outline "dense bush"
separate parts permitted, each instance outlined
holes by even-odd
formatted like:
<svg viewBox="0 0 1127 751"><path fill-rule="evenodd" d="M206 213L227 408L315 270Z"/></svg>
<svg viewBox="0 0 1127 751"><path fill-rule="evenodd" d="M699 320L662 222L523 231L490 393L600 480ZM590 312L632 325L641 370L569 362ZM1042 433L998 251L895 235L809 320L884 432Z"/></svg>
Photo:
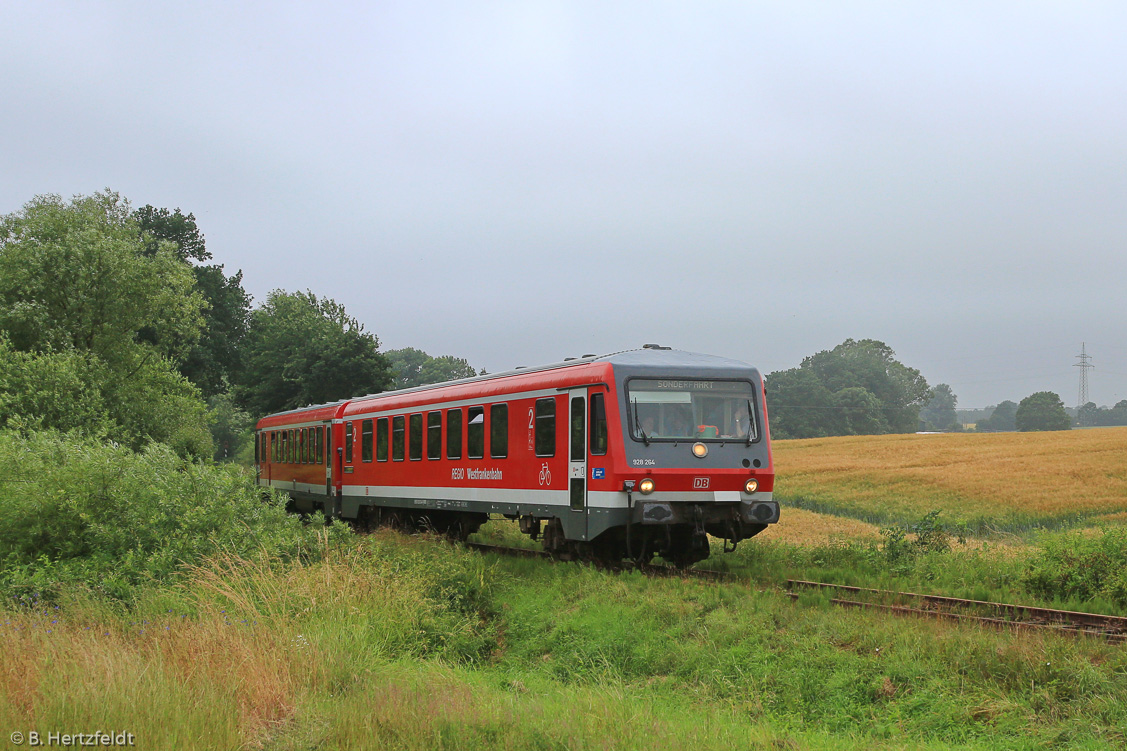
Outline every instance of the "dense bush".
<svg viewBox="0 0 1127 751"><path fill-rule="evenodd" d="M251 477L240 469L184 461L163 444L152 444L138 454L124 447L50 433L18 434L0 431L0 587L8 596L36 593L48 597L63 584L80 584L116 597L127 597L132 587L146 581L162 581L175 577L182 567L219 552L243 556L263 555L286 558L305 555L314 550L318 532L285 512L282 499L263 496ZM329 528L333 536L346 528Z"/></svg>
<svg viewBox="0 0 1127 751"><path fill-rule="evenodd" d="M1077 531L1045 538L1041 553L1029 563L1024 583L1030 592L1047 597L1069 597L1086 601L1101 598L1127 608L1127 527L1108 527L1098 535Z"/></svg>

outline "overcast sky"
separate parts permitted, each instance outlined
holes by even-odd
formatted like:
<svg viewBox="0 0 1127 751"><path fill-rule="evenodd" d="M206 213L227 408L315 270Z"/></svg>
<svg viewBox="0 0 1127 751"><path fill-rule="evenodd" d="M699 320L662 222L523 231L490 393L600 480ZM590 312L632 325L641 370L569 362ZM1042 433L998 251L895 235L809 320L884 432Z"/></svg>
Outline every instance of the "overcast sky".
<svg viewBox="0 0 1127 751"><path fill-rule="evenodd" d="M655 343L743 359L770 373L850 338L880 338L933 384L949 383L965 408L1053 389L1072 407L1077 401L1081 341L1093 357L1090 398L1107 406L1127 397L1127 5L1120 3L547 3L285 3L5 2L0 32L0 214L17 210L37 193L87 194L109 186L134 202L193 212L213 254L260 303L271 289L310 290L342 302L388 349L413 346L435 355L453 354L492 371Z"/></svg>

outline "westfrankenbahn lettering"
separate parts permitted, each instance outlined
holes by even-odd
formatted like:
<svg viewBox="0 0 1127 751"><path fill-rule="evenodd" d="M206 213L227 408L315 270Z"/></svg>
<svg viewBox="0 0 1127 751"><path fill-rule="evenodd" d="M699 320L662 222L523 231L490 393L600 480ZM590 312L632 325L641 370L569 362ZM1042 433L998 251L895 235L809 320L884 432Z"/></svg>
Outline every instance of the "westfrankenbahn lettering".
<svg viewBox="0 0 1127 751"><path fill-rule="evenodd" d="M466 470L467 479L476 480L503 480L503 470L494 468L492 469L471 469Z"/></svg>

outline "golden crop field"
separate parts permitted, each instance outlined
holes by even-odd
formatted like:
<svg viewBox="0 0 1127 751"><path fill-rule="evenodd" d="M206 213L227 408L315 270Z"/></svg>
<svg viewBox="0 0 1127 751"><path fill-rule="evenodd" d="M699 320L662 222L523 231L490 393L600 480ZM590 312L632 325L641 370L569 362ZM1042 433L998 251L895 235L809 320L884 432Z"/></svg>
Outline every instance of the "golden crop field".
<svg viewBox="0 0 1127 751"><path fill-rule="evenodd" d="M802 508L837 514L873 522L915 521L931 510L941 510L944 520L965 522L973 528L1012 530L1042 525L1056 526L1073 521L1111 519L1127 511L1127 427L1053 432L1021 433L864 436L777 441L773 445L776 478L775 493L781 502Z"/></svg>

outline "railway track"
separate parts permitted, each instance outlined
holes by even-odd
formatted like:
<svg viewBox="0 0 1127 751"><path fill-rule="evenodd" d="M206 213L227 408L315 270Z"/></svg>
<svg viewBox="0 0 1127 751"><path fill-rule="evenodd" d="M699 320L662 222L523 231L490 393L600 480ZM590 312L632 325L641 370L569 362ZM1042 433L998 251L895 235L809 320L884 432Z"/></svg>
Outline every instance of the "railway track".
<svg viewBox="0 0 1127 751"><path fill-rule="evenodd" d="M787 595L796 600L802 591L818 591L832 594L830 602L840 606L879 610L900 615L939 618L1006 628L1051 630L1056 633L1095 636L1117 642L1127 642L1127 618L1122 617L941 596L873 589L799 580L787 580Z"/></svg>
<svg viewBox="0 0 1127 751"><path fill-rule="evenodd" d="M817 591L831 593L831 603L841 606L876 610L904 616L929 617L1014 629L1043 630L1072 635L1096 636L1114 642L1127 643L1127 618L1123 617L925 594L864 588L803 580L786 580L786 595L797 600L802 591ZM608 568L618 571L638 571L654 577L683 577L735 582L743 581L740 577L727 573L708 570L646 564L641 566L625 562ZM474 550L521 557L552 558L546 551L470 542L464 542L465 546Z"/></svg>

